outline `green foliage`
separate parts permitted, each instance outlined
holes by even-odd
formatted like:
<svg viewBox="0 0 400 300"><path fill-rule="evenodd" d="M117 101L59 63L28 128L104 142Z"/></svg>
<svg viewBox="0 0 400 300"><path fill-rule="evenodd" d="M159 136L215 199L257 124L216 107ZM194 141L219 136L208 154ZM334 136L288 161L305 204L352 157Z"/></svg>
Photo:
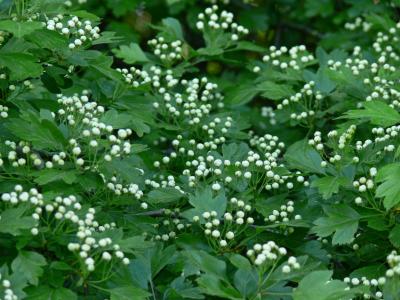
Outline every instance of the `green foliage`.
<svg viewBox="0 0 400 300"><path fill-rule="evenodd" d="M277 300L400 299L400 184L400 47L399 1L345 0L298 1L260 0L8 0L0 2L0 299L92 300L99 299L122 300L190 299Z"/></svg>

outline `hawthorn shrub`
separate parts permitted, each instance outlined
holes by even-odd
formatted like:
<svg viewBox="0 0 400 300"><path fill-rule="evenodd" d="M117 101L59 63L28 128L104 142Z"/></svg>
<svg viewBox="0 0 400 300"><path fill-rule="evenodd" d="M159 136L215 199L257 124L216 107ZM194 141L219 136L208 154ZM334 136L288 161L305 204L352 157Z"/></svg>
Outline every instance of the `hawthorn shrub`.
<svg viewBox="0 0 400 300"><path fill-rule="evenodd" d="M0 156L0 299L64 300L85 299L137 300L146 299L230 299L269 300L400 299L400 146L400 94L399 1L309 1L275 1L113 0L101 1L15 0L0 2Z"/></svg>

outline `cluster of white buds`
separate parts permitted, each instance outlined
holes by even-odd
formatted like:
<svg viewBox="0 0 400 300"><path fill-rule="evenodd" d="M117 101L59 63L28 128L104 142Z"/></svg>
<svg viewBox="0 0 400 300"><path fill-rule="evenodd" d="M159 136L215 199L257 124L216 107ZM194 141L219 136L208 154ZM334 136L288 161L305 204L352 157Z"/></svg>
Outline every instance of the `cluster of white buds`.
<svg viewBox="0 0 400 300"><path fill-rule="evenodd" d="M281 70L285 70L289 69L298 70L302 69L315 59L313 55L309 53L304 45L299 45L291 48L287 48L286 46L279 47L274 46L270 46L269 50L269 54L263 56L263 62L270 64L275 67L279 68ZM260 69L255 68L252 70L257 73Z"/></svg>
<svg viewBox="0 0 400 300"><path fill-rule="evenodd" d="M112 258L110 251L125 264L129 264L129 260L120 249L119 245L114 243L110 237L96 237L96 232L105 232L116 227L115 223L100 225L95 219L95 214L96 212L94 208L89 208L83 219L82 217L74 212L81 210L81 205L77 200L75 196L64 197L56 197L54 204L45 206L47 211L57 211L55 214L55 218L61 221L68 220L77 225L78 229L76 236L79 240L78 242L72 242L68 244L68 250L75 252L79 251L78 255L84 262L88 271L94 271L95 267L96 257L101 258L105 261L111 260Z"/></svg>
<svg viewBox="0 0 400 300"><path fill-rule="evenodd" d="M104 232L115 227L115 223L100 225L95 219L95 208L89 208L83 219L80 213L76 213L81 211L82 206L75 196L71 195L67 197L57 197L51 203L43 201L43 195L33 188L26 192L21 185L16 185L13 192L5 193L1 194L1 201L15 205L22 203L29 203L34 207L34 211L31 216L35 221L35 227L31 228L31 233L35 235L39 234L40 219L53 217L60 222L67 221L79 227L76 235L80 242L68 244L68 250L75 251L80 250L79 256L84 259L89 271L94 271L94 260L89 255L90 249L97 254L96 248L103 247L112 245L111 239L107 238L97 239L92 236L97 232ZM123 263L128 264L129 260L119 253L119 245L113 245L115 251L115 255L121 259ZM48 213L43 217L43 212Z"/></svg>
<svg viewBox="0 0 400 300"><path fill-rule="evenodd" d="M368 287L369 291L363 293L363 298L366 299L383 299L383 294L381 290L386 282L386 278L384 277L375 278L369 279L364 276L360 278L356 277L349 278L351 277L346 277L342 280L350 287L355 287L359 286Z"/></svg>
<svg viewBox="0 0 400 300"><path fill-rule="evenodd" d="M255 265L259 266L266 265L272 265L276 263L276 261L287 254L287 250L283 247L279 247L274 241L270 241L264 244L255 244L252 249L247 250L247 256L253 261Z"/></svg>
<svg viewBox="0 0 400 300"><path fill-rule="evenodd" d="M32 165L36 167L40 167L43 165L43 161L37 153L33 152L29 143L22 141L19 142L18 145L14 142L6 140L5 145L12 149L8 152L7 157L12 166L15 167L28 166ZM53 165L51 162L47 162L45 166L49 168Z"/></svg>
<svg viewBox="0 0 400 300"><path fill-rule="evenodd" d="M357 128L354 124L349 126L349 128L338 137L338 132L335 130L331 130L327 135L330 142L324 145L322 138L322 133L319 131L314 132L314 137L308 141L308 144L312 146L321 153L324 159L321 163L321 167L327 167L328 162L332 164L342 161L342 156L345 151L345 147L349 144L353 137ZM358 163L359 159L358 157L354 157L352 160L353 163ZM330 152L328 154L328 149L325 149L328 144Z"/></svg>
<svg viewBox="0 0 400 300"><path fill-rule="evenodd" d="M9 203L13 205L17 205L21 203L30 203L35 209L32 215L33 220L34 218L36 225L40 218L43 210L42 208L43 204L44 206L43 195L36 190L38 189L32 188L28 191L24 191L23 187L20 185L15 185L14 190L8 193L3 193L1 196L1 201L5 203ZM30 229L33 235L37 235L39 233L38 228L34 227Z"/></svg>
<svg viewBox="0 0 400 300"><path fill-rule="evenodd" d="M164 37L160 37L149 40L148 43L154 49L153 51L154 55L158 56L161 60L170 63L178 61L182 58L182 45L183 45L182 41L178 40L169 43L165 41Z"/></svg>
<svg viewBox="0 0 400 300"><path fill-rule="evenodd" d="M383 143L387 143L387 142L397 138L399 134L400 130L400 125L396 125L386 128L378 127L372 129L371 133L376 136L374 140L375 145L376 144ZM384 150L390 152L394 151L396 147L395 144L384 145Z"/></svg>
<svg viewBox="0 0 400 300"><path fill-rule="evenodd" d="M369 169L369 171L371 178L361 177L357 180L353 181L353 186L358 189L359 192L365 192L374 188L374 182L372 178L376 176L377 172L377 169L374 167Z"/></svg>
<svg viewBox="0 0 400 300"><path fill-rule="evenodd" d="M251 211L252 207L243 201L233 197L230 200L229 210L223 216L218 216L217 212L213 211L209 212L203 212L201 216L205 221L204 227L200 225L204 231L205 236L210 239L210 243L217 249L233 247L232 246L238 243L235 237L239 236L245 227L254 223L254 218L246 216ZM200 222L200 216L193 216L193 222Z"/></svg>
<svg viewBox="0 0 400 300"><path fill-rule="evenodd" d="M157 181L157 178L150 179L146 179L145 182L145 184L153 188L161 188L172 187L184 194L184 192L181 188L181 187L176 184L176 181L174 176L172 175L165 176L162 174L157 174L154 176L159 178L159 181Z"/></svg>
<svg viewBox="0 0 400 300"><path fill-rule="evenodd" d="M387 256L387 262L390 267L386 272L386 277L391 278L395 276L399 277L400 275L400 256L395 249Z"/></svg>
<svg viewBox="0 0 400 300"><path fill-rule="evenodd" d="M315 81L310 81L304 85L302 89L294 95L293 95L288 99L283 99L282 102L277 105L277 109L280 110L287 108L291 112L290 117L292 120L302 124L308 125L315 116L315 111L320 106L321 100L325 97L318 91L314 91Z"/></svg>
<svg viewBox="0 0 400 300"><path fill-rule="evenodd" d="M252 166L260 175L262 180L261 181L266 190L276 190L286 183L286 188L292 189L294 185L290 180L289 182L290 177L287 173L283 174L280 171L281 167L285 167L283 163L278 163L283 152L285 146L284 142L280 142L278 137L270 134L266 134L260 137L250 132L250 145L257 150L262 155L250 150L247 160L243 162L245 167L248 166Z"/></svg>
<svg viewBox="0 0 400 300"><path fill-rule="evenodd" d="M57 113L60 122L64 122L73 127L74 138L69 139L69 144L71 148L70 152L75 162L79 166L83 166L86 160L80 156L85 155L88 162L99 159L99 152L100 146L103 150L103 160L109 161L122 156L131 154L131 144L128 139L134 132L130 129L118 129L116 133L113 127L100 121L101 116L105 113L105 108L99 105L94 101L89 101L88 91L84 91L81 95L76 94L70 97L61 95L58 95L58 102L61 106ZM85 154L82 150L82 145L90 148ZM108 139L106 144L103 138L105 135Z"/></svg>
<svg viewBox="0 0 400 300"><path fill-rule="evenodd" d="M273 210L271 214L263 220L271 222L278 224L281 223L285 223L289 222L291 215L293 215L294 211L294 202L290 200L289 200L286 205L281 205L279 210L277 209ZM295 215L294 218L296 220L301 220L301 215Z"/></svg>
<svg viewBox="0 0 400 300"><path fill-rule="evenodd" d="M109 189L114 192L115 195L129 194L134 195L136 199L141 199L143 195L143 192L137 184L132 183L128 184L119 183L116 176L112 176L108 182L104 176L102 176L103 179L108 189Z"/></svg>
<svg viewBox="0 0 400 300"><path fill-rule="evenodd" d="M98 39L100 36L100 29L98 26L94 26L91 21L87 20L84 21L79 19L77 16L71 16L70 18L66 18L62 15L58 15L55 17L46 21L44 25L47 29L52 31L56 31L63 35L67 36L70 40L68 47L72 49L79 47L86 44L91 41Z"/></svg>
<svg viewBox="0 0 400 300"><path fill-rule="evenodd" d="M30 80L25 80L22 85L18 85L10 84L8 87L10 91L17 91L15 90L21 91L27 89L33 89L34 87ZM5 79L6 77L6 75L5 74L1 74L0 77L0 79Z"/></svg>
<svg viewBox="0 0 400 300"><path fill-rule="evenodd" d="M287 261L287 263L282 266L282 272L285 273L290 273L293 269L297 270L301 268L300 263L298 263L296 257L292 256L290 256Z"/></svg>
<svg viewBox="0 0 400 300"><path fill-rule="evenodd" d="M272 125L276 125L276 116L274 111L272 107L266 106L265 106L261 108L261 116L268 119L271 126Z"/></svg>
<svg viewBox="0 0 400 300"><path fill-rule="evenodd" d="M165 242L173 239L177 238L177 234L185 231L185 229L191 227L191 224L186 222L183 218L180 217L180 209L176 207L173 211L169 209L164 209L163 213L166 217L158 224L154 224L154 228L158 229L157 233L154 237L155 240L161 240Z"/></svg>
<svg viewBox="0 0 400 300"><path fill-rule="evenodd" d="M298 171L296 173L296 180L297 182L302 184L306 187L310 186L309 185L309 181L307 180L306 179L301 173L302 172Z"/></svg>
<svg viewBox="0 0 400 300"><path fill-rule="evenodd" d="M212 4L217 4L215 3L221 2L223 4L229 4L230 2L230 0L205 0L208 2Z"/></svg>
<svg viewBox="0 0 400 300"><path fill-rule="evenodd" d="M75 1L70 0L66 0L64 3L65 6L70 7L75 3L78 4L83 4L87 3L87 0L73 0Z"/></svg>
<svg viewBox="0 0 400 300"><path fill-rule="evenodd" d="M213 107L213 102L217 107L222 101L223 97L217 90L219 85L209 82L205 76L201 78L195 78L191 80L181 80L180 83L185 92L179 93L171 93L164 88L158 91L161 95L162 100L153 103L154 108L163 116L168 120L172 117L182 119L190 125L196 125L200 123L202 119L209 115Z"/></svg>
<svg viewBox="0 0 400 300"><path fill-rule="evenodd" d="M162 69L155 66L151 66L149 71L141 70L137 68L133 67L128 68L117 68L116 70L121 73L125 80L125 82L131 85L135 88L145 85L150 85L157 92L161 94L165 93L166 88L171 88L178 84L179 80L173 77L173 73L172 70L168 70L164 71Z"/></svg>
<svg viewBox="0 0 400 300"><path fill-rule="evenodd" d="M245 35L249 33L248 29L232 21L234 16L233 13L228 12L224 10L218 15L217 10L218 12L218 5L214 5L205 9L204 13L200 13L198 16L198 20L196 24L197 29L202 31L207 30L218 30L224 32L229 31L231 35L230 37L232 41L237 41L241 35Z"/></svg>
<svg viewBox="0 0 400 300"><path fill-rule="evenodd" d="M0 44L1 46L4 41L5 41L5 37L7 36L7 32L3 31L0 31Z"/></svg>
<svg viewBox="0 0 400 300"><path fill-rule="evenodd" d="M7 118L8 116L8 107L3 105L0 105L0 117L3 118Z"/></svg>
<svg viewBox="0 0 400 300"><path fill-rule="evenodd" d="M368 22L363 20L361 17L357 17L352 24L352 22L346 22L344 26L347 30L353 31L357 29L362 27L362 29L364 32L368 32L372 26L372 24Z"/></svg>
<svg viewBox="0 0 400 300"><path fill-rule="evenodd" d="M3 279L1 273L0 275L1 285L4 289L3 297L1 298L0 299L9 300L17 300L19 299L12 289L12 285L9 279Z"/></svg>
<svg viewBox="0 0 400 300"><path fill-rule="evenodd" d="M387 143L389 141L397 138L400 131L400 126L392 126L385 129L383 128L374 128L372 129L372 133L373 135L377 135L374 140L368 139L364 141L356 141L355 149L358 151L361 151L367 148L367 147L371 146L371 147L377 144L386 142ZM383 150L386 152L393 152L396 148L396 143L397 142L393 141L395 143L388 144L384 146ZM380 151L376 153L380 155Z"/></svg>

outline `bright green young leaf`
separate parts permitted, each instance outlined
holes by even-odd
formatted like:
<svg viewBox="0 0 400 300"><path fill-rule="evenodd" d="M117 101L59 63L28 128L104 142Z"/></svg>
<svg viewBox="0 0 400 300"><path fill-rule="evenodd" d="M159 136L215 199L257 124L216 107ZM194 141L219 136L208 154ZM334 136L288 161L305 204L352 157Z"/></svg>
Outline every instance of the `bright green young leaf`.
<svg viewBox="0 0 400 300"><path fill-rule="evenodd" d="M10 234L16 236L21 234L21 230L28 230L32 228L37 223L30 215L26 216L23 216L27 209L27 206L21 205L15 208L10 208L4 211L0 215L0 232Z"/></svg>
<svg viewBox="0 0 400 300"><path fill-rule="evenodd" d="M289 165L289 167L296 168L303 171L321 174L325 174L325 170L321 166L322 159L318 152L309 146L305 140L297 142L293 144L288 148L286 152L285 157Z"/></svg>
<svg viewBox="0 0 400 300"><path fill-rule="evenodd" d="M20 38L26 35L28 35L37 30L43 28L43 26L41 22L32 21L30 22L21 22L9 20L2 20L4 21L0 21L0 30L7 31L13 34L15 37Z"/></svg>
<svg viewBox="0 0 400 300"><path fill-rule="evenodd" d="M295 93L291 87L291 86L283 84L278 84L271 81L266 81L261 83L257 86L257 90L259 90L261 94L261 96L269 99L274 100L282 99L286 97L289 97Z"/></svg>
<svg viewBox="0 0 400 300"><path fill-rule="evenodd" d="M345 204L336 204L338 205L326 206L324 210L327 216L317 219L314 223L316 226L312 228L312 232L317 234L320 237L328 237L334 233L332 241L332 245L338 245L347 244L351 243L358 228L358 223L360 219L360 215L353 209L349 206Z"/></svg>
<svg viewBox="0 0 400 300"><path fill-rule="evenodd" d="M322 195L324 199L328 199L334 194L338 193L339 189L341 186L345 186L348 182L348 180L344 177L325 176L327 177L322 177L317 179L313 181L311 186L317 188Z"/></svg>
<svg viewBox="0 0 400 300"><path fill-rule="evenodd" d="M380 182L380 184L376 190L376 196L380 198L384 198L383 203L386 209L388 210L392 208L400 203L400 185L398 184L400 181L400 163L394 163L385 166L379 170L376 179L377 182Z"/></svg>
<svg viewBox="0 0 400 300"><path fill-rule="evenodd" d="M355 291L351 289L347 290L347 284L342 281L338 280L332 280L333 271L314 271L303 278L300 282L298 288L294 291L293 296L293 300L337 300L341 299L343 300L352 298L355 293Z"/></svg>
<svg viewBox="0 0 400 300"><path fill-rule="evenodd" d="M400 123L400 114L396 110L385 103L380 101L371 101L364 103L364 109L358 110L352 110L347 112L344 117L350 119L369 119L373 125L383 126L386 127L394 125Z"/></svg>
<svg viewBox="0 0 400 300"><path fill-rule="evenodd" d="M11 267L14 272L18 273L26 279L30 284L34 285L38 285L39 279L43 274L44 271L43 268L47 263L45 258L40 254L35 252L21 251L11 264Z"/></svg>
<svg viewBox="0 0 400 300"><path fill-rule="evenodd" d="M145 54L142 50L139 45L135 43L131 43L129 46L123 45L118 49L114 49L113 51L118 58L122 59L125 63L130 64L132 64L140 62L145 62L149 61Z"/></svg>

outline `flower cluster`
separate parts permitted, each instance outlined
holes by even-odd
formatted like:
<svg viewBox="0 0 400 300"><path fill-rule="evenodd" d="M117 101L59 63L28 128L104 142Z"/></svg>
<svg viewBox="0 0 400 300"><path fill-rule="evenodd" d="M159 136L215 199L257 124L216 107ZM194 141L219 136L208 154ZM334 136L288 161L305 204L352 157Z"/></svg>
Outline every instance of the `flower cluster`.
<svg viewBox="0 0 400 300"><path fill-rule="evenodd" d="M276 120L276 115L273 108L268 106L263 106L261 109L261 116L269 120L270 125L276 125L277 121Z"/></svg>
<svg viewBox="0 0 400 300"><path fill-rule="evenodd" d="M58 102L61 106L56 115L61 123L64 123L70 126L72 138L69 141L70 149L70 153L73 159L78 166L84 166L86 164L94 166L99 158L101 152L102 154L102 159L108 162L113 160L113 158L118 158L131 153L131 143L127 140L132 133L132 130L128 128L115 130L111 125L108 125L100 121L101 116L105 113L105 108L93 101L89 101L88 92L84 91L82 95L64 96L59 94ZM81 149L90 149L85 154ZM106 140L103 139L106 135ZM84 155L87 156L85 160Z"/></svg>
<svg viewBox="0 0 400 300"><path fill-rule="evenodd" d="M237 244L238 238L248 225L254 224L254 219L248 215L252 210L251 206L243 201L236 198L231 198L228 210L223 216L218 216L217 211L203 212L201 216L193 216L193 221L198 223L201 217L203 218L205 223L204 226L199 223L206 237L210 240L210 243L218 252L226 248L228 249Z"/></svg>
<svg viewBox="0 0 400 300"><path fill-rule="evenodd" d="M314 56L308 52L304 45L299 45L289 48L282 46L283 47L270 46L268 54L264 55L262 59L268 68L272 67L282 71L290 69L297 70L303 69L315 60ZM256 73L260 72L261 68L260 66L255 66L252 70Z"/></svg>
<svg viewBox="0 0 400 300"><path fill-rule="evenodd" d="M2 45L5 40L5 38L7 35L8 34L4 31L0 31L0 45Z"/></svg>
<svg viewBox="0 0 400 300"><path fill-rule="evenodd" d="M218 15L217 10L218 12L218 5L214 5L205 9L204 13L200 13L198 16L198 21L196 24L197 29L202 31L209 30L211 31L216 30L214 31L230 32L230 37L232 41L237 41L241 35L245 35L249 33L248 29L232 21L234 16L233 13L228 12L224 10Z"/></svg>
<svg viewBox="0 0 400 300"><path fill-rule="evenodd" d="M113 191L114 194L118 196L121 195L125 194L129 194L133 195L137 199L141 199L143 195L143 191L140 188L138 184L133 183L125 184L119 180L118 180L117 176L112 176L108 182L106 178L103 174L99 174L101 175L103 179L105 184L109 190Z"/></svg>
<svg viewBox="0 0 400 300"><path fill-rule="evenodd" d="M77 16L72 16L68 18L60 14L55 17L47 20L44 24L47 29L52 31L56 31L63 35L68 37L70 40L68 47L72 49L83 46L89 42L98 39L100 36L100 29L98 26L94 26L91 21L87 20L84 21L79 19Z"/></svg>
<svg viewBox="0 0 400 300"><path fill-rule="evenodd" d="M249 249L246 254L253 261L255 265L260 266L264 264L274 264L278 259L287 254L287 250L283 247L279 247L274 241L270 241L266 243L261 245L262 244L254 244L253 249Z"/></svg>
<svg viewBox="0 0 400 300"><path fill-rule="evenodd" d="M8 117L8 107L3 105L0 105L0 117L5 119L6 118Z"/></svg>
<svg viewBox="0 0 400 300"><path fill-rule="evenodd" d="M182 58L182 41L178 40L170 42L171 43L166 42L164 38L162 37L158 37L148 41L148 45L149 45L154 48L153 53L157 56L163 61L168 63L172 63L178 61Z"/></svg>
<svg viewBox="0 0 400 300"><path fill-rule="evenodd" d="M267 217L266 216L265 221L270 222L276 223L276 224L289 222L291 216L294 212L294 202L290 200L289 200L286 205L281 205L279 210L273 210L271 214ZM295 221L296 220L300 220L302 216L298 214L294 216Z"/></svg>
<svg viewBox="0 0 400 300"><path fill-rule="evenodd" d="M19 299L12 289L12 286L10 280L6 279L3 279L1 273L0 275L1 285L4 289L4 291L3 295L1 299L8 300L17 300Z"/></svg>
<svg viewBox="0 0 400 300"><path fill-rule="evenodd" d="M153 236L155 240L161 240L165 242L173 239L177 238L178 233L185 232L185 229L190 228L191 224L184 220L180 215L180 208L173 209L175 210L165 209L163 211L163 215L165 216L158 224L154 224L154 228L157 229L157 233Z"/></svg>
<svg viewBox="0 0 400 300"><path fill-rule="evenodd" d="M363 20L361 17L357 17L354 21L355 22L346 22L344 26L347 30L353 31L357 29L362 27L362 29L364 32L368 32L371 28L372 24L368 22Z"/></svg>
<svg viewBox="0 0 400 300"><path fill-rule="evenodd" d="M156 66L151 66L148 71L139 69L132 66L128 69L124 68L117 68L116 70L121 73L126 83L130 84L132 87L137 88L144 85L150 85L156 92L162 93L166 91L166 87L171 88L178 84L179 80L174 77L172 70L163 70Z"/></svg>
<svg viewBox="0 0 400 300"><path fill-rule="evenodd" d="M53 201L44 201L43 196L37 189L31 188L29 192L25 191L21 185L16 185L13 192L5 193L1 194L1 201L5 203L9 203L16 206L20 203L29 203L34 209L31 215L36 224L31 229L32 235L38 235L40 232L40 223L41 219L47 224L52 224L51 219L57 220L57 222L66 223L64 222L75 224L78 228L76 236L80 241L67 244L70 251L76 251L80 250L79 257L84 260L88 270L93 272L94 268L94 257L102 256L104 260L107 256L106 252L99 253L98 249L103 248L107 250L112 248L116 256L122 260L124 264L128 264L129 261L120 250L118 244L113 244L111 238L95 238L96 232L105 232L115 227L115 223L101 225L95 219L95 209L90 207L85 215L81 213L82 206L76 197L72 195L63 198L59 196Z"/></svg>

